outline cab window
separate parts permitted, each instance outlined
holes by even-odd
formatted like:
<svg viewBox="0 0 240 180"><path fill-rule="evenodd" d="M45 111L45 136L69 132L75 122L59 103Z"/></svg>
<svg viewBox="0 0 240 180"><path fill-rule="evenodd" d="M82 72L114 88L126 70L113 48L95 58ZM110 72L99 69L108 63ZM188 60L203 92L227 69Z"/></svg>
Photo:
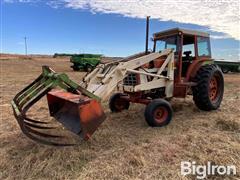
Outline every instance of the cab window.
<svg viewBox="0 0 240 180"><path fill-rule="evenodd" d="M156 43L156 52L159 52L164 50L165 49L173 49L175 53L176 51L177 53L177 36L170 36L172 37L167 37L163 39L157 40Z"/></svg>
<svg viewBox="0 0 240 180"><path fill-rule="evenodd" d="M198 37L197 40L198 52L198 56L210 56L210 43L209 38L205 37Z"/></svg>
<svg viewBox="0 0 240 180"><path fill-rule="evenodd" d="M186 61L193 60L195 57L195 50L194 45L195 43L194 36L186 35L183 36L183 41L182 54L183 60L188 60Z"/></svg>

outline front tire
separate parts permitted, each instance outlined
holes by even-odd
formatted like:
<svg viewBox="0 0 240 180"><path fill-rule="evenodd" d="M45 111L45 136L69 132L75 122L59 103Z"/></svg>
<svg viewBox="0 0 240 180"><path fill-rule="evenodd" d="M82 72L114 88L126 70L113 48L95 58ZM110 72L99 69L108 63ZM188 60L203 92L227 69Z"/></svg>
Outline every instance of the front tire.
<svg viewBox="0 0 240 180"><path fill-rule="evenodd" d="M156 127L160 127L168 125L172 119L173 113L172 107L171 106L169 102L163 99L155 99L146 106L145 113L145 119L149 126Z"/></svg>
<svg viewBox="0 0 240 180"><path fill-rule="evenodd" d="M125 99L120 97L126 96L125 94L121 93L117 93L113 95L112 95L109 101L109 107L112 112L120 112L124 110L129 109L130 104L129 101L128 101Z"/></svg>
<svg viewBox="0 0 240 180"><path fill-rule="evenodd" d="M223 74L220 68L216 65L212 64L213 65L206 65L201 67L197 73L194 80L197 84L193 89L193 99L196 105L199 109L207 111L219 109L221 102L223 98L224 88L224 81Z"/></svg>

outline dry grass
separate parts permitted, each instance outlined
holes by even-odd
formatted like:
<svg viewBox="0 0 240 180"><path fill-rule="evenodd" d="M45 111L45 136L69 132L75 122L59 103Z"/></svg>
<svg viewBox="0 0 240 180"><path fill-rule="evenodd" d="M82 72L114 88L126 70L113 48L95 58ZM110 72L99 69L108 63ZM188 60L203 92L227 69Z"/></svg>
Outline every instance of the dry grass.
<svg viewBox="0 0 240 180"><path fill-rule="evenodd" d="M232 164L237 166L238 175L234 178L240 178L239 172L240 170L240 98L240 78L239 74L230 74L225 77L226 82L224 99L220 109L212 112L204 112L197 109L193 103L191 97L184 99L173 99L172 103L175 113L173 120L167 127L161 128L149 128L143 118L144 105L131 105L130 110L117 114L113 114L108 110L106 102L104 105L108 117L89 142L81 142L78 146L58 148L46 146L32 142L22 134L12 114L10 102L14 95L26 85L30 83L41 71L41 65L45 64L49 65L59 72L65 72L78 83L84 74L78 72L74 72L69 68L70 64L68 59L34 58L31 60L26 59L22 60L14 59L0 60L1 66L0 98L1 102L0 108L1 112L0 125L0 156L1 160L0 167L0 179L97 179L184 179L180 173L180 162L184 160L190 160L195 161L199 164L205 164L210 161L216 164ZM40 111L36 109L31 113L41 119L48 119L48 110L44 105L45 99L39 103ZM194 175L184 178L187 179L194 179ZM222 179L219 177L209 177L209 179ZM230 179L234 177L225 177Z"/></svg>

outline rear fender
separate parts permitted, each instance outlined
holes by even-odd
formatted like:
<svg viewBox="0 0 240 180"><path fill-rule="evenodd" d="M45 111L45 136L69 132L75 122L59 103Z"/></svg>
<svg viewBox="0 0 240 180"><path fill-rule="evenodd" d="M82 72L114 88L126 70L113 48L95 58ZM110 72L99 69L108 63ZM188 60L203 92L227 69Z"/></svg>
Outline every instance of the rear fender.
<svg viewBox="0 0 240 180"><path fill-rule="evenodd" d="M200 68L202 66L208 64L213 64L213 59L204 59L200 60L196 60L192 62L192 63L189 67L187 72L186 77L184 81L187 82L188 82L192 81L195 76L197 72Z"/></svg>
<svg viewBox="0 0 240 180"><path fill-rule="evenodd" d="M185 78L183 83L179 83L174 85L174 97L178 97L185 98L187 94L189 86L190 87L194 85L189 82L192 82L197 72L200 68L202 66L206 64L212 64L213 62L213 60L211 59L204 59L200 60L197 60L193 61L191 65L189 67Z"/></svg>

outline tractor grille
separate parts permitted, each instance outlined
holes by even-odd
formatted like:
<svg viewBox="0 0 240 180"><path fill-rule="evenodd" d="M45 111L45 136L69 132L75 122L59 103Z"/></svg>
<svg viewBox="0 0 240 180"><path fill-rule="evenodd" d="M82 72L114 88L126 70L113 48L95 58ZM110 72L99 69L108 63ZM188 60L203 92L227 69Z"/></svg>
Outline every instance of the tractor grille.
<svg viewBox="0 0 240 180"><path fill-rule="evenodd" d="M123 81L123 85L129 86L133 86L137 85L137 75L132 73L133 74L129 74Z"/></svg>

